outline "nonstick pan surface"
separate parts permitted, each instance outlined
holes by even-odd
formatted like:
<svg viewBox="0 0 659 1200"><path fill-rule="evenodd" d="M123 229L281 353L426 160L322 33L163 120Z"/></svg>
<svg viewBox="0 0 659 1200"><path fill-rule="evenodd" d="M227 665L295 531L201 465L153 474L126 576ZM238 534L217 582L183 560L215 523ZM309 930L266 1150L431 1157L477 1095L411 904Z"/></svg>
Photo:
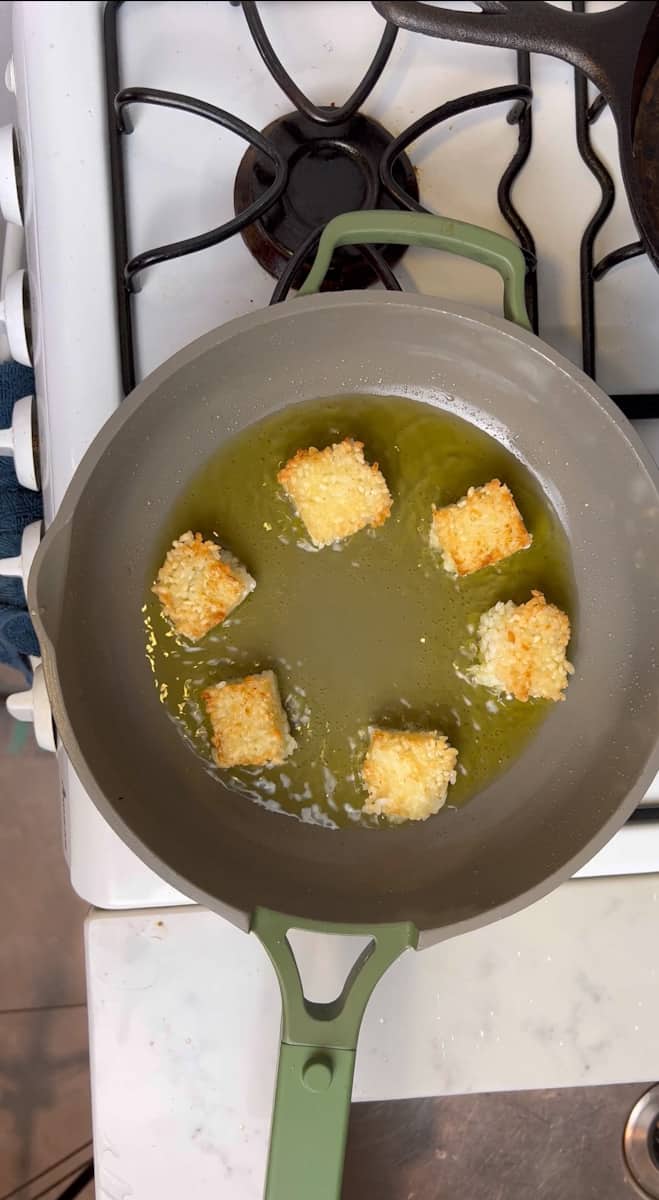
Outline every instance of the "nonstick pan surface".
<svg viewBox="0 0 659 1200"><path fill-rule="evenodd" d="M149 865L178 888L246 927L256 906L334 922L414 922L423 945L510 911L547 891L595 853L636 805L656 768L659 725L656 616L659 609L659 499L656 470L629 425L593 383L539 340L511 323L420 296L354 293L305 298L234 321L188 346L141 384L102 430L86 456L39 551L29 586L59 736L91 796L109 822ZM564 703L558 703L517 762L460 810L391 830L327 830L268 812L219 785L177 734L156 694L145 657L140 612L164 515L214 447L266 413L305 399L364 391L413 397L463 415L506 443L539 481L569 536L578 599L572 656L577 667Z"/></svg>

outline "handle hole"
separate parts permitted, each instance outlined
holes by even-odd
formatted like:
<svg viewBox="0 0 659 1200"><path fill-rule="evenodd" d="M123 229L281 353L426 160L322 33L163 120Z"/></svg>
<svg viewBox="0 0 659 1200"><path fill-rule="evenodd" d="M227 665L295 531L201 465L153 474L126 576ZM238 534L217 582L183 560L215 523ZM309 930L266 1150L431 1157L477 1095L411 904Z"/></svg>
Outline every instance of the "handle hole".
<svg viewBox="0 0 659 1200"><path fill-rule="evenodd" d="M305 999L312 1004L333 1004L341 999L347 979L358 959L367 947L374 947L374 940L366 935L344 935L324 933L320 936L308 930L290 929L286 937L297 964Z"/></svg>

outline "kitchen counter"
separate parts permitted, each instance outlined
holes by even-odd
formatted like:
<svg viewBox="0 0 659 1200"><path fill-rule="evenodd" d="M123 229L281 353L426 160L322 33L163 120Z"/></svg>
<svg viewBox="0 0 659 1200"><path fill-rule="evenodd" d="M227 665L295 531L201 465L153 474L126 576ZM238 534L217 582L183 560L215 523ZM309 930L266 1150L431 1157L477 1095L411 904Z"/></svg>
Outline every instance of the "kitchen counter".
<svg viewBox="0 0 659 1200"><path fill-rule="evenodd" d="M654 951L659 915L659 874L635 877L572 881L521 914L417 954L409 952L385 974L367 1009L357 1056L354 1098L360 1100L656 1080L659 1076L659 969ZM86 928L97 1190L115 1196L210 1194L240 1200L261 1200L278 1043L280 1004L275 976L260 944L207 911L197 907L123 913L91 912ZM327 999L353 956L350 940L299 935L301 972L311 998Z"/></svg>

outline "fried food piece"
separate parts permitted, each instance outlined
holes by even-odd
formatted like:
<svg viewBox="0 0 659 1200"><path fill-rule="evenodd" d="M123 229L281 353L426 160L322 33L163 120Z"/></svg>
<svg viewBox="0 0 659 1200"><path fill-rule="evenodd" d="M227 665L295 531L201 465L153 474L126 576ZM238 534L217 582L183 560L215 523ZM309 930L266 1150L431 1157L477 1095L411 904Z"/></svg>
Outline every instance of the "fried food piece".
<svg viewBox="0 0 659 1200"><path fill-rule="evenodd" d="M385 816L391 823L401 823L407 820L424 820L439 810L445 802L449 785L455 782L458 753L449 743L446 737L437 731L411 732L376 729L370 729L370 742L362 767L362 778L369 795L362 808L365 813Z"/></svg>
<svg viewBox="0 0 659 1200"><path fill-rule="evenodd" d="M347 438L320 451L314 447L299 450L278 473L277 478L305 526L314 545L320 548L345 539L367 526L377 527L383 524L390 514L392 499L385 480L377 464L368 464L364 458L363 443Z"/></svg>
<svg viewBox="0 0 659 1200"><path fill-rule="evenodd" d="M219 767L276 765L282 763L296 748L296 743L290 732L287 716L282 704L276 678L272 671L268 670L261 673L233 681L223 681L205 690L202 697L212 728L213 758Z"/></svg>
<svg viewBox="0 0 659 1200"><path fill-rule="evenodd" d="M456 503L440 509L433 507L430 543L432 547L441 551L445 569L453 575L464 576L496 563L530 546L532 541L510 490L496 478L482 486L469 488L467 494Z"/></svg>
<svg viewBox="0 0 659 1200"><path fill-rule="evenodd" d="M159 597L165 615L178 633L193 641L197 641L227 617L255 587L255 581L235 558L212 541L204 541L202 534L189 531L173 542L151 590Z"/></svg>
<svg viewBox="0 0 659 1200"><path fill-rule="evenodd" d="M563 700L569 676L575 670L565 655L570 636L569 617L557 607L548 603L541 592L533 591L531 600L518 606L511 601L499 602L481 616L478 629L480 663L468 672L476 683L507 694L522 702L536 697L554 701Z"/></svg>

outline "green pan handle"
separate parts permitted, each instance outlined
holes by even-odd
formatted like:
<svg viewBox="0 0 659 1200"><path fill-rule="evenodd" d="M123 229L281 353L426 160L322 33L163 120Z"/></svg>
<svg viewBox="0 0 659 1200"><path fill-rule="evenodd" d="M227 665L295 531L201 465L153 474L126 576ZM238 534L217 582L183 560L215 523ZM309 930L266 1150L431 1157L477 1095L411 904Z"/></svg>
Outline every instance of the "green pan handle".
<svg viewBox="0 0 659 1200"><path fill-rule="evenodd" d="M336 925L299 919L258 907L253 914L251 928L266 949L279 979L282 1002L282 1035L271 1133L265 1200L339 1200L340 1194L357 1041L363 1014L374 987L389 966L408 948L416 946L418 934L413 925L405 923L376 926ZM325 1004L306 1000L295 959L286 935L290 929L302 929L320 933L369 936L372 940L358 957L337 1000Z"/></svg>
<svg viewBox="0 0 659 1200"><path fill-rule="evenodd" d="M510 239L484 228L436 215L398 211L367 210L341 214L328 223L322 233L315 259L307 277L297 295L309 295L319 290L327 272L334 250L340 246L364 244L390 244L419 245L442 250L479 262L496 270L504 281L504 316L526 330L532 330L526 307L524 287L526 266L522 251Z"/></svg>

